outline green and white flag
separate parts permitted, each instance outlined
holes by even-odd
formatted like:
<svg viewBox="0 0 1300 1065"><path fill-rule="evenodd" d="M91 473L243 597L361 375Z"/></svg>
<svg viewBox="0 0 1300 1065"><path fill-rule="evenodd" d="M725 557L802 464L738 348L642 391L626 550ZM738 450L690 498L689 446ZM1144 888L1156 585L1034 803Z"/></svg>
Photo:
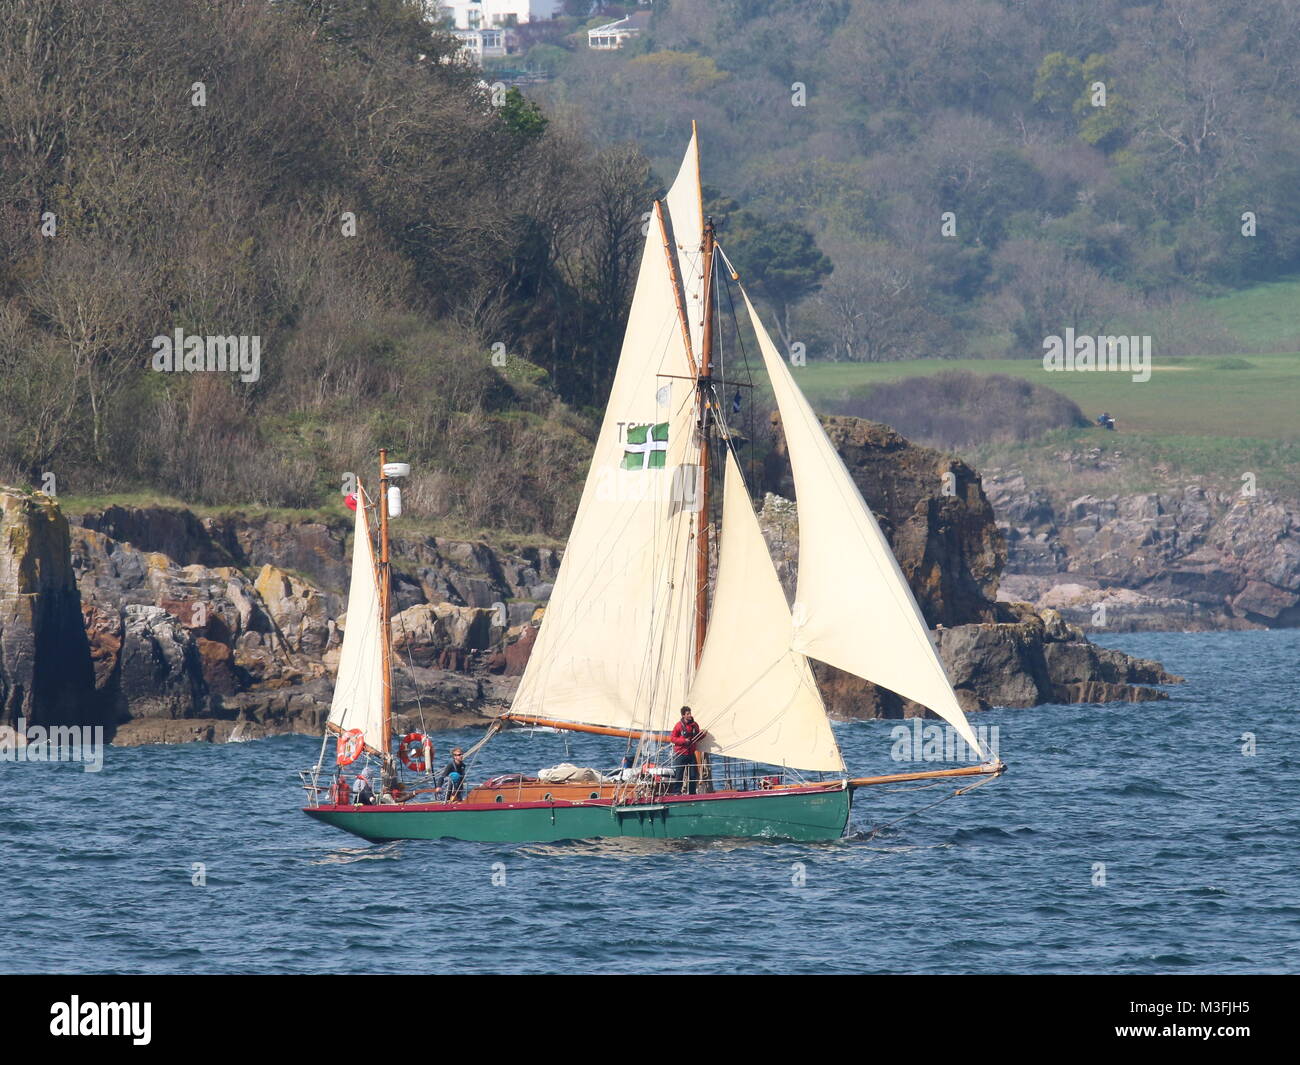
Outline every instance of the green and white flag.
<svg viewBox="0 0 1300 1065"><path fill-rule="evenodd" d="M668 421L650 426L628 427L626 434L625 453L620 467L629 470L656 469L664 469L668 442Z"/></svg>

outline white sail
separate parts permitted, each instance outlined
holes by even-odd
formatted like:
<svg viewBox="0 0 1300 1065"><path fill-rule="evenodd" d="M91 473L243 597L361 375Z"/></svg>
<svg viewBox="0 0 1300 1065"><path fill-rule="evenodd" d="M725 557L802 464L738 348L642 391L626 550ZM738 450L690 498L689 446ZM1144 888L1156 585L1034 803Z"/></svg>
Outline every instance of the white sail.
<svg viewBox="0 0 1300 1065"><path fill-rule="evenodd" d="M863 678L930 708L953 725L973 751L982 750L951 687L923 617L889 545L841 459L764 328L746 292L745 299L781 415L795 483L799 528L799 563L794 619L794 649Z"/></svg>
<svg viewBox="0 0 1300 1065"><path fill-rule="evenodd" d="M701 353L705 312L704 297L703 208L701 194L698 137L693 127L692 136L678 174L664 200L669 216L678 272L683 291L685 312L690 332L692 352L698 360Z"/></svg>
<svg viewBox="0 0 1300 1065"><path fill-rule="evenodd" d="M735 461L727 452L721 542L711 620L700 664L687 700L706 735L700 749L722 755L800 769L842 772L844 765L812 673L804 656L791 649L792 625L790 610Z"/></svg>
<svg viewBox="0 0 1300 1065"><path fill-rule="evenodd" d="M694 533L699 455L694 389L659 220L653 217L643 254L620 359L590 469L554 589L511 710L513 714L639 730L662 730L675 722L694 668Z"/></svg>
<svg viewBox="0 0 1300 1065"><path fill-rule="evenodd" d="M366 748L377 754L383 754L383 700L384 666L380 612L380 599L374 551L366 519L363 493L358 488L351 575L346 610L346 621L339 665L328 722L334 731L362 730Z"/></svg>

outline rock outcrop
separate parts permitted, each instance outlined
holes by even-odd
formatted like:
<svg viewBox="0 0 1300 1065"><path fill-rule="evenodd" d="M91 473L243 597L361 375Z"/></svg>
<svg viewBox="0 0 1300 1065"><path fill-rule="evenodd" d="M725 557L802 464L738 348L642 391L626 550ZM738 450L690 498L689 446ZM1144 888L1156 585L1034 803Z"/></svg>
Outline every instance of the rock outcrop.
<svg viewBox="0 0 1300 1065"><path fill-rule="evenodd" d="M1168 698L1156 686L1180 681L1156 664L1091 644L1081 630L1050 609L1039 612L1028 603L997 601L1006 550L979 475L966 464L933 449L913 445L887 427L843 415L821 419L858 487L886 535L928 623L935 628L939 653L963 708L974 711L994 705L1025 707L1047 702L1143 701ZM776 417L777 443L765 466L766 499L759 519L788 597L792 602L797 578L798 525L797 505L773 492L792 490L788 457ZM897 694L818 662L813 666L831 715L848 718L923 716L929 712Z"/></svg>
<svg viewBox="0 0 1300 1065"><path fill-rule="evenodd" d="M343 599L350 532L347 523L199 517L179 507L112 507L79 515L70 528L51 499L20 493L6 493L0 544L0 723L22 714L70 723L101 721L114 731L114 743L230 741L291 732L319 735L327 716L347 617ZM1006 551L978 475L967 465L932 449L915 447L888 428L851 418L830 418L827 428L891 542L930 623L938 627L938 648L966 707L1163 697L1153 686L1175 680L1153 664L1094 646L1056 613L996 601ZM555 547L505 548L407 532L394 540L394 699L398 730L483 723L507 704L531 651L560 563ZM924 709L856 678L818 666L828 706L836 716L915 716ZM797 515L796 505L769 493L760 519L788 592L796 581ZM788 490L788 462L779 443L765 470L769 484ZM1267 591L1241 589L1261 605L1271 609Z"/></svg>
<svg viewBox="0 0 1300 1065"><path fill-rule="evenodd" d="M16 728L20 717L32 725L104 724L104 707L96 695L92 662L70 551L70 535L68 522L51 497L0 487L0 725Z"/></svg>
<svg viewBox="0 0 1300 1065"><path fill-rule="evenodd" d="M81 614L95 690L108 709L116 744L248 739L285 732L319 734L327 716L346 618L343 597L323 585L335 578L333 559L345 556L346 532L314 523L257 523L255 536L226 520L216 525L163 507L138 511L119 507L82 517L86 524L71 529L72 567L80 583ZM396 727L443 727L484 720L483 711L505 705L527 658L538 619L558 567L558 553L548 548L527 548L516 554L473 543L433 538L394 541L396 613L391 622L396 662L394 693ZM104 527L179 551L181 559L108 536ZM317 568L311 575L262 560L262 544L269 559L291 560Z"/></svg>
<svg viewBox="0 0 1300 1065"><path fill-rule="evenodd" d="M1100 497L1089 495L1056 502L1046 490L1030 488L1020 473L1007 472L990 479L990 496L1009 547L1009 576L1003 578L1002 597L1023 599L1060 611L1066 618L1090 631L1237 629L1300 626L1300 507L1267 495L1226 494L1195 483L1170 492Z"/></svg>
<svg viewBox="0 0 1300 1065"><path fill-rule="evenodd" d="M983 492L979 475L965 463L949 454L911 443L887 426L848 416L826 416L821 420L864 498L876 516L930 625L949 625L996 620L998 583L1006 558L1006 547L996 525L993 509ZM778 417L772 418L777 440L764 465L764 490L797 503L786 448Z"/></svg>

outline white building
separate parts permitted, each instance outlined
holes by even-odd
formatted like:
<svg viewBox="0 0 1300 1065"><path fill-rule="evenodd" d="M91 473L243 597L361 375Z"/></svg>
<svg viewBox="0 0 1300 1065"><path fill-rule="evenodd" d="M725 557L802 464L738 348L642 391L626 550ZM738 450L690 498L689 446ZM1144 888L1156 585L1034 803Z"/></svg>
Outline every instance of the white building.
<svg viewBox="0 0 1300 1065"><path fill-rule="evenodd" d="M433 14L441 13L448 14L453 18L455 28L459 30L474 30L517 25L533 21L550 20L563 12L563 0L426 0L426 8Z"/></svg>
<svg viewBox="0 0 1300 1065"><path fill-rule="evenodd" d="M588 48L599 50L614 50L621 49L627 41L641 33L648 25L650 18L650 12L636 12L624 18L598 26L588 31Z"/></svg>
<svg viewBox="0 0 1300 1065"><path fill-rule="evenodd" d="M462 50L481 65L484 58L499 58L519 54L521 50L520 34L512 28L484 28L468 30L452 30L453 35L462 43Z"/></svg>

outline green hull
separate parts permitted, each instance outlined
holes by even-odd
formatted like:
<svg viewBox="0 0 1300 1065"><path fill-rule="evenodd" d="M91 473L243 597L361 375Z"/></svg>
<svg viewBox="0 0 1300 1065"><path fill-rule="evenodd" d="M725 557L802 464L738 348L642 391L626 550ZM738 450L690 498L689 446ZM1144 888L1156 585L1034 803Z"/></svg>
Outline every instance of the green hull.
<svg viewBox="0 0 1300 1065"><path fill-rule="evenodd" d="M851 791L846 785L832 787L702 796L670 796L644 804L617 806L607 801L504 804L434 804L358 807L321 806L304 808L304 812L320 821L374 842L404 839L451 839L492 842L562 841L611 837L661 838L716 837L754 837L808 841L839 839L850 815Z"/></svg>

